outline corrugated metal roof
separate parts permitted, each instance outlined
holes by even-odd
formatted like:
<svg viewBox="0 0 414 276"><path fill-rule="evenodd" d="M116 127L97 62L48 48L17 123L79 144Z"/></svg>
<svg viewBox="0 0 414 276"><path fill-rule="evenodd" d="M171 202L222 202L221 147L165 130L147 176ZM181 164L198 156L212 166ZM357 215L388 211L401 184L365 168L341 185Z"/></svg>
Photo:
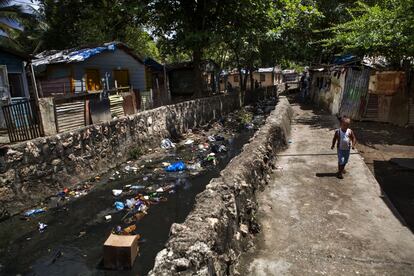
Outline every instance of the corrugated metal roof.
<svg viewBox="0 0 414 276"><path fill-rule="evenodd" d="M33 66L37 67L37 66L50 64L67 63L72 63L81 62L101 53L110 51L114 52L117 48L125 50L126 52L142 63L143 63L142 59L135 54L133 52L128 46L120 42L109 42L102 45L96 46L81 47L77 48L67 49L59 51L53 50L45 51L35 56L32 62Z"/></svg>

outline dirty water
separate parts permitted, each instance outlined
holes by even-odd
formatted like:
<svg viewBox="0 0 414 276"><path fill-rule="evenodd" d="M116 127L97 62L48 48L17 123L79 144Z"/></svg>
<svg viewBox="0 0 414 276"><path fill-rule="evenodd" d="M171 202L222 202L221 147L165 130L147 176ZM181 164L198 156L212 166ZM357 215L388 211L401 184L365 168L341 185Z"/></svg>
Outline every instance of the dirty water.
<svg viewBox="0 0 414 276"><path fill-rule="evenodd" d="M137 193L122 194L116 198L112 194L112 189L123 189L128 192L124 185L142 185L155 188L170 185L174 186L173 191L165 195L166 200L150 206L145 216L134 224L138 227L134 233L140 235L139 246L139 254L131 270L122 271L122 275L146 275L153 266L156 254L163 249L168 237L170 228L173 223L179 223L183 222L193 207L196 195L203 191L212 178L218 177L221 171L233 157L240 153L243 146L253 135L255 131L245 128L230 134L224 142L228 152L216 153L217 164L203 164L203 171L188 170L181 172L166 172L162 169L165 162L173 162L181 159L187 161L200 151L196 146L183 145L171 150L161 151L161 155L150 160L142 160L135 166L144 165L136 172L125 172L125 164L116 169L124 172L117 175L114 170L102 176L91 191L82 197L68 201L61 207L49 209L45 213L39 214L28 220L23 220L21 215L0 223L0 275L112 275L119 275L119 271L104 270L102 263L103 244L113 229L118 225L125 227L129 224L122 223L127 211L116 211L113 205L115 201L124 201ZM38 229L38 222L46 223L48 226L41 234ZM108 222L104 219L109 213L112 217Z"/></svg>

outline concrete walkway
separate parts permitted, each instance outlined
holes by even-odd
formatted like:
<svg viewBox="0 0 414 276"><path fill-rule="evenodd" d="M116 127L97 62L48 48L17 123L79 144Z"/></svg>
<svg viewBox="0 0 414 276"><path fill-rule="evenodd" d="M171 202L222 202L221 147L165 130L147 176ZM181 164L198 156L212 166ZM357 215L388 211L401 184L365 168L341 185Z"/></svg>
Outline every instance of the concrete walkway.
<svg viewBox="0 0 414 276"><path fill-rule="evenodd" d="M286 151L281 152L276 163L281 167L276 170L268 187L259 196L259 220L262 226L262 231L255 239L256 249L242 258L240 271L242 275L414 275L414 236L408 228L404 227L383 200L378 184L358 153L352 153L345 179L339 180L334 176L337 166L336 153L330 149L333 130L337 125L337 120L331 116L316 114L310 110L304 110L294 104L295 117L292 127L291 143Z"/></svg>

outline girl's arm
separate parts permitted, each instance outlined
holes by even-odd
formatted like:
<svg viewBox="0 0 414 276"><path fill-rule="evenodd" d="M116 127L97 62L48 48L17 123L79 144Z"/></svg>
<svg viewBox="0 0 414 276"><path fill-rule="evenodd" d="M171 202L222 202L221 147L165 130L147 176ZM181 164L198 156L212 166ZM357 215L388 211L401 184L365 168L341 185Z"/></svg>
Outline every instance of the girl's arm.
<svg viewBox="0 0 414 276"><path fill-rule="evenodd" d="M353 131L351 129L351 136L352 144L352 148L355 149L355 146L357 142L356 137Z"/></svg>
<svg viewBox="0 0 414 276"><path fill-rule="evenodd" d="M338 138L337 135L337 131L335 131L334 137L333 137L331 149L334 149L336 142Z"/></svg>

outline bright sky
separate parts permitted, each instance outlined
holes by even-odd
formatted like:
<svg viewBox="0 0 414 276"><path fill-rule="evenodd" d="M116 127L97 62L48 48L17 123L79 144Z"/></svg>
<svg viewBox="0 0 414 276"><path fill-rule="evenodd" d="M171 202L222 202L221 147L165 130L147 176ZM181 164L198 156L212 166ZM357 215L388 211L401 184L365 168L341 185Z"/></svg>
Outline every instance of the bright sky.
<svg viewBox="0 0 414 276"><path fill-rule="evenodd" d="M36 0L14 0L10 2L12 3L10 4L16 4L24 6L22 7L26 7L30 6L35 9L37 9L39 8L38 1Z"/></svg>

